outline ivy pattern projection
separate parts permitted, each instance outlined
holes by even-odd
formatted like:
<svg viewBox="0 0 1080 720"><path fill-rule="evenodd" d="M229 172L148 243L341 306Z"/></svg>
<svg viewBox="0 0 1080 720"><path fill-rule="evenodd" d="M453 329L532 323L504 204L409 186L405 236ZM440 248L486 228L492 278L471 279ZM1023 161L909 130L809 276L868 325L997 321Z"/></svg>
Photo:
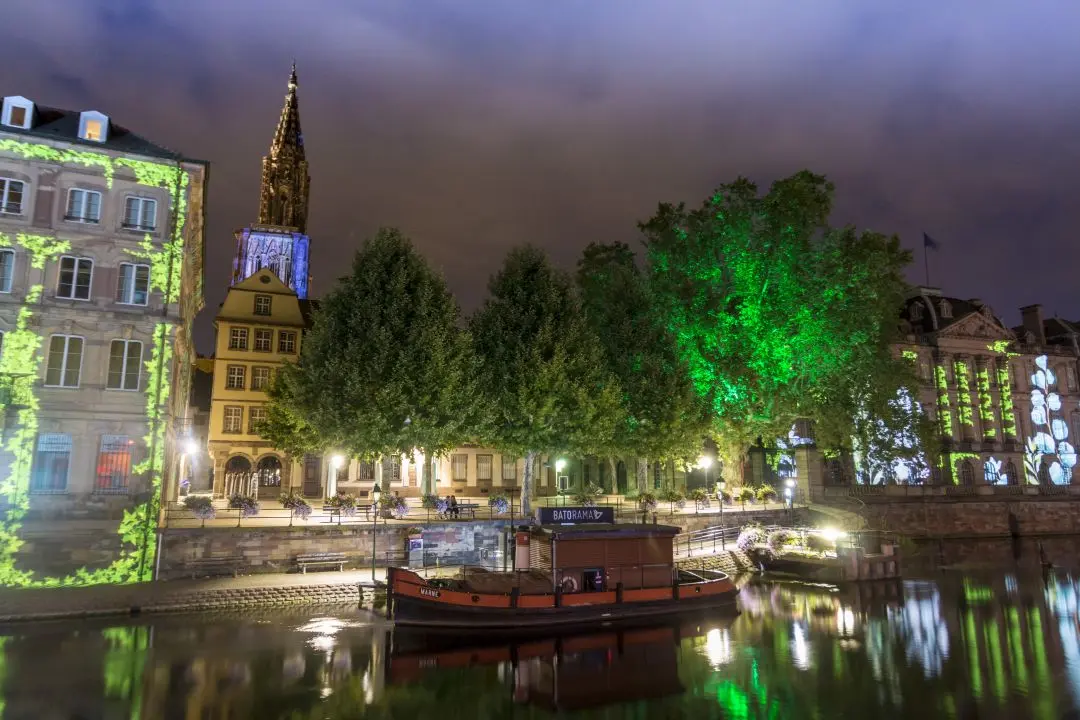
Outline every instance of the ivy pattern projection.
<svg viewBox="0 0 1080 720"><path fill-rule="evenodd" d="M1029 484L1038 484L1040 470L1045 462L1050 483L1057 485L1069 483L1077 460L1076 450L1068 440L1069 430L1060 395L1054 390L1058 378L1049 366L1047 355L1036 357L1036 370L1031 376L1031 408L1029 416L1033 434L1027 438L1024 456L1025 475Z"/></svg>
<svg viewBox="0 0 1080 720"><path fill-rule="evenodd" d="M961 425L972 427L974 424L971 403L969 368L966 361L954 361L954 367L957 389L957 410L958 420Z"/></svg>
<svg viewBox="0 0 1080 720"><path fill-rule="evenodd" d="M946 367L940 364L935 366L935 375L938 397L938 410L942 435L948 437L952 437L953 433L953 416L950 407L950 403Z"/></svg>
<svg viewBox="0 0 1080 720"><path fill-rule="evenodd" d="M989 369L983 365L976 369L976 385L979 402L979 412L984 436L988 441L996 438L997 432L995 424L995 416L993 410L993 403L990 390L990 378Z"/></svg>
<svg viewBox="0 0 1080 720"><path fill-rule="evenodd" d="M1008 439L1017 437L1014 403L1009 373L1009 363L1012 358L1017 357L1017 353L1008 351L1009 341L1001 340L986 345L988 349L999 356L996 378L1000 397L1002 424L1003 431Z"/></svg>
<svg viewBox="0 0 1080 720"><path fill-rule="evenodd" d="M41 301L42 285L31 286L16 319L15 328L4 336L4 351L0 357L0 379L8 390L0 395L0 412L15 410L15 428L4 447L12 459L6 476L0 479L0 498L8 508L0 517L0 586L41 587L137 582L150 579L156 544L156 524L162 484L166 424L164 417L170 390L173 331L172 323L156 323L154 330L151 357L147 364L147 458L132 470L147 477L151 499L125 512L117 530L124 550L111 565L92 571L82 568L68 577L40 577L15 567L15 555L23 543L18 534L29 507L29 486L34 444L37 438L39 402L32 387L43 359L41 352L42 338L30 328L34 307ZM0 149L23 157L58 163L72 163L101 168L110 189L117 168L132 170L138 184L168 189L172 199L172 222L169 242L155 246L147 235L136 254L151 264L151 286L161 292L169 304L179 300L187 216L187 191L190 175L177 165L111 157L106 154L54 148L44 144L0 138ZM0 243L25 249L32 267L41 271L47 262L70 250L70 243L50 236L18 234L13 238L0 234Z"/></svg>

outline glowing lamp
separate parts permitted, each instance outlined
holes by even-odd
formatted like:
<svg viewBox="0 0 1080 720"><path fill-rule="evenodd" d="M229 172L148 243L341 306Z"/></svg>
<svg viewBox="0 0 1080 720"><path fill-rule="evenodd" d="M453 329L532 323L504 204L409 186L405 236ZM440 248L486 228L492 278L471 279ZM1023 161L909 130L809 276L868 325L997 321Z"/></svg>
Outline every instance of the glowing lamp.
<svg viewBox="0 0 1080 720"><path fill-rule="evenodd" d="M562 459L557 459L555 465L556 472L561 472L565 469L566 465L566 460Z"/></svg>

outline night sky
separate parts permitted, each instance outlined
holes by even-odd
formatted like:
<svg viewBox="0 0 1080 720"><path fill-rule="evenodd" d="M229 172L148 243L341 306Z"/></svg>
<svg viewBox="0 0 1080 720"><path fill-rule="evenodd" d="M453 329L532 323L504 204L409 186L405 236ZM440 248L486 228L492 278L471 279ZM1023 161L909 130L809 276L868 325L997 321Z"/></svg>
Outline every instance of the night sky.
<svg viewBox="0 0 1080 720"><path fill-rule="evenodd" d="M234 247L232 231L257 219L260 161L273 135L293 57L298 64L301 115L312 178L311 232L315 295L327 290L361 241L381 225L399 225L445 276L467 312L477 308L506 250L519 243L537 243L568 270L588 241L639 241L635 223L651 215L659 201L699 202L718 184L745 175L763 185L805 167L828 175L838 187L833 221L897 234L917 253L910 280L923 282L922 231L942 244L931 256L931 281L953 296L983 298L1010 324L1018 323L1020 305L1041 302L1047 313L1079 320L1080 191L1080 4L1059 0L945 2L940 0L686 1L583 0L548 3L499 0L385 2L250 0L6 0L0 33L0 91L57 107L98 110L160 144L212 162L206 272L207 308L199 320L201 350L210 351L210 319L224 295Z"/></svg>

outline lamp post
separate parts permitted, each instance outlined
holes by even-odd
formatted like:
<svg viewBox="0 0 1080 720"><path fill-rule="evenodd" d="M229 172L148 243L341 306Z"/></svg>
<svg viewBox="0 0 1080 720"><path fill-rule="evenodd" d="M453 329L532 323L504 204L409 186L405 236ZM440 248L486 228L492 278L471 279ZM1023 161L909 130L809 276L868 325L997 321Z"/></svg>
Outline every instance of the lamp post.
<svg viewBox="0 0 1080 720"><path fill-rule="evenodd" d="M344 462L343 455L336 454L331 457L330 468L331 466L330 474L327 485L327 497L334 497L337 493L337 483L338 473Z"/></svg>
<svg viewBox="0 0 1080 720"><path fill-rule="evenodd" d="M562 471L566 468L566 459L558 458L555 463L557 491L562 491L564 490L559 484ZM570 488L566 488L567 490Z"/></svg>
<svg viewBox="0 0 1080 720"><path fill-rule="evenodd" d="M788 478L785 482L785 487L784 491L785 501L789 514L789 523L793 523L793 495L796 482L794 478Z"/></svg>
<svg viewBox="0 0 1080 720"><path fill-rule="evenodd" d="M726 486L726 482L722 480L718 479L717 484L717 491L720 508L721 540L722 551L726 549L725 543L726 541L725 537L726 531L724 520L724 498L723 493Z"/></svg>
<svg viewBox="0 0 1080 720"><path fill-rule="evenodd" d="M379 502L381 491L377 480L373 486L372 493L373 530L372 541L372 582L375 583L376 579L376 547L377 525L379 506Z"/></svg>
<svg viewBox="0 0 1080 720"><path fill-rule="evenodd" d="M697 462L697 467L704 470L705 474L705 487L709 487L709 470L713 463L713 458L708 455L702 455ZM722 511L722 502L721 504L721 513Z"/></svg>

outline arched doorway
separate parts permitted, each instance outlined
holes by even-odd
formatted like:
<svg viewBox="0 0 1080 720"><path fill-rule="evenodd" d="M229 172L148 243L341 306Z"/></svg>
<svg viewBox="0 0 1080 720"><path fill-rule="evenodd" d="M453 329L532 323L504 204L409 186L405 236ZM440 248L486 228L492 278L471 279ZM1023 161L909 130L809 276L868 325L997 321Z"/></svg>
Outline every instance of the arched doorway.
<svg viewBox="0 0 1080 720"><path fill-rule="evenodd" d="M269 455L259 459L256 469L256 474L258 489L258 496L262 498L266 497L275 498L280 494L282 481L282 462L276 455Z"/></svg>
<svg viewBox="0 0 1080 720"><path fill-rule="evenodd" d="M251 496L255 494L254 479L250 460L243 456L238 455L229 458L225 465L224 492L226 498L236 494Z"/></svg>
<svg viewBox="0 0 1080 720"><path fill-rule="evenodd" d="M972 465L968 460L964 460L961 465L960 470L960 485L965 486L970 486L974 485L974 470Z"/></svg>

